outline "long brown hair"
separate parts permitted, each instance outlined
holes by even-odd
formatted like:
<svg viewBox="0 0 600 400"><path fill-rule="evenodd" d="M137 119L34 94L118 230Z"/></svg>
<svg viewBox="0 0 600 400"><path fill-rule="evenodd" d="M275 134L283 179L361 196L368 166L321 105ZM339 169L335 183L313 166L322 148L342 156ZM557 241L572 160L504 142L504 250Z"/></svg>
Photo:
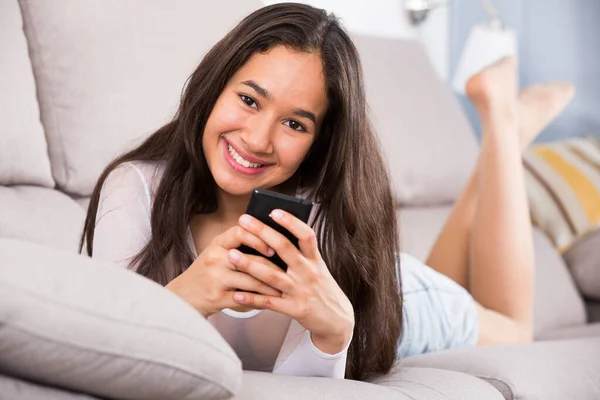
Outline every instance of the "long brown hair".
<svg viewBox="0 0 600 400"><path fill-rule="evenodd" d="M122 163L129 161L159 161L165 164L163 178L158 186L151 213L151 237L147 244L131 261L131 266L138 265L137 272L164 285L187 269L195 259L186 239L189 224L194 213L211 213L217 210L216 184L209 170L201 146L204 127L218 97L234 73L256 52L264 52L277 45L285 45L297 51L314 52L320 55L323 63L329 106L320 131L307 156L294 176L301 187L312 188L310 196L319 205L313 226L319 240L320 251L333 276L353 305L355 313L355 328L347 359L346 378L364 380L373 374L388 372L395 360L397 341L400 335L402 319L401 284L397 278L395 257L399 250L395 203L386 166L368 118L359 55L351 40L333 15L307 5L288 3L261 8L244 19L209 51L188 80L177 112L172 121L155 132L138 147L112 161L102 173L93 191L79 248L80 253L85 245L88 255L92 255L95 224L101 188L109 173Z"/></svg>

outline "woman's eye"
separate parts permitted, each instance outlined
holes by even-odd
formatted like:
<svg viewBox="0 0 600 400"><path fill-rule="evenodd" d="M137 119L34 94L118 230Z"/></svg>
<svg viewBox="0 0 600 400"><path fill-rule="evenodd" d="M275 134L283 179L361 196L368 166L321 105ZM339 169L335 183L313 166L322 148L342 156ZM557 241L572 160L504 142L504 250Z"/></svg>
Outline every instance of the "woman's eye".
<svg viewBox="0 0 600 400"><path fill-rule="evenodd" d="M306 131L304 127L297 121L293 120L284 121L286 122L284 123L292 129L298 131Z"/></svg>
<svg viewBox="0 0 600 400"><path fill-rule="evenodd" d="M248 96L244 95L240 95L241 100L247 105L250 107L257 109L258 107L258 106L255 100L252 98Z"/></svg>

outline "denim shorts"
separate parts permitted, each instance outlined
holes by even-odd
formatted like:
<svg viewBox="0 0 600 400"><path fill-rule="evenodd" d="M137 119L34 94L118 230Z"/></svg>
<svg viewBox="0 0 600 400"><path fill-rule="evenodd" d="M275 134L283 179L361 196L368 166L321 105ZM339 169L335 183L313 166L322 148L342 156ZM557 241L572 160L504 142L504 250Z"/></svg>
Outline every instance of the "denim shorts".
<svg viewBox="0 0 600 400"><path fill-rule="evenodd" d="M446 276L434 270L408 254L402 253L400 259L403 299L404 297L402 334L398 341L397 354L397 359L446 349L475 346L478 338L478 315L474 299L464 288Z"/></svg>

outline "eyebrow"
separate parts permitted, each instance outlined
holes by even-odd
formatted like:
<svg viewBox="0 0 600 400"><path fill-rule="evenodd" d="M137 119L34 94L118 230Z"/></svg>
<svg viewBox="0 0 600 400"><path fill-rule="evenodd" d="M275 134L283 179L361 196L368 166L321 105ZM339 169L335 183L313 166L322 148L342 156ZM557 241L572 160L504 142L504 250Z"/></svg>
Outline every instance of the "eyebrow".
<svg viewBox="0 0 600 400"><path fill-rule="evenodd" d="M252 88L262 97L270 101L272 98L268 91L260 86L255 82L251 80L246 80L241 83ZM291 111L293 114L309 119L317 126L315 114L309 111L301 109L295 109Z"/></svg>

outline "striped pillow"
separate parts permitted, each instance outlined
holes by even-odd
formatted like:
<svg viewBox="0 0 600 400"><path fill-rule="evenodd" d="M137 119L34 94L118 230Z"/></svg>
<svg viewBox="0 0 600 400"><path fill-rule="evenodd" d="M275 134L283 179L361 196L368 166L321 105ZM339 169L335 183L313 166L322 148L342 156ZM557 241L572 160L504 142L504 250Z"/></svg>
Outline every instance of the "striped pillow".
<svg viewBox="0 0 600 400"><path fill-rule="evenodd" d="M576 138L531 146L523 155L524 168L532 222L547 234L561 253L566 252L579 238L600 227L600 142L592 136L585 138Z"/></svg>

